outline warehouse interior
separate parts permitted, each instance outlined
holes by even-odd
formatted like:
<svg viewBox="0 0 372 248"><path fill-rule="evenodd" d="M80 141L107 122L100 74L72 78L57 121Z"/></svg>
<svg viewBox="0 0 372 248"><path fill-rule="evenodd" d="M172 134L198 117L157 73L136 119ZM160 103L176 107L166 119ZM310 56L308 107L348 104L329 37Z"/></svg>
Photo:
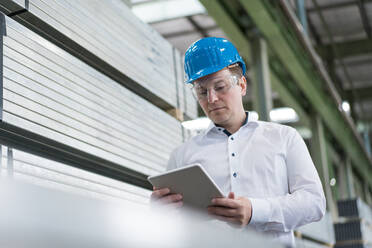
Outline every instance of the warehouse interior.
<svg viewBox="0 0 372 248"><path fill-rule="evenodd" d="M276 122L294 127L305 141L322 182L327 202L327 212L321 221L300 227L295 230L296 247L372 247L372 4L370 0L106 0L51 0L2 0L0 4L1 80L2 89L0 135L1 153L1 178L8 178L76 196L103 201L117 201L135 206L148 207L152 186L147 180L148 176L164 172L172 150L208 127L209 122L184 81L183 60L185 51L194 41L206 37L224 37L234 43L247 64L248 92L243 99L245 109L257 115L259 120Z"/></svg>

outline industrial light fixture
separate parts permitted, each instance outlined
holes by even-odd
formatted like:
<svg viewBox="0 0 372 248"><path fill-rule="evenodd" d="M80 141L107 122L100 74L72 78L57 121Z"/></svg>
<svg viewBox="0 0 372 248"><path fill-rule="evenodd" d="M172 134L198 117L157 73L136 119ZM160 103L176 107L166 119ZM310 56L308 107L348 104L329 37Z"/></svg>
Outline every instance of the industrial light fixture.
<svg viewBox="0 0 372 248"><path fill-rule="evenodd" d="M348 101L343 101L341 105L343 111L347 113L351 112L350 111L350 105Z"/></svg>
<svg viewBox="0 0 372 248"><path fill-rule="evenodd" d="M331 178L330 181L330 186L335 186L336 184L336 179L335 178Z"/></svg>
<svg viewBox="0 0 372 248"><path fill-rule="evenodd" d="M270 111L270 117L271 121L281 123L291 123L299 121L299 117L295 111L294 109L287 107L283 107L281 108L277 108Z"/></svg>
<svg viewBox="0 0 372 248"><path fill-rule="evenodd" d="M211 122L209 118L205 117L201 117L196 119L182 122L182 126L187 129L190 130L194 130L198 131L199 130L203 130L207 129Z"/></svg>
<svg viewBox="0 0 372 248"><path fill-rule="evenodd" d="M144 1L136 3L133 3L132 10L135 15L144 22L149 23L167 20L182 17L205 13L206 11L203 5L197 0L165 0L161 1Z"/></svg>

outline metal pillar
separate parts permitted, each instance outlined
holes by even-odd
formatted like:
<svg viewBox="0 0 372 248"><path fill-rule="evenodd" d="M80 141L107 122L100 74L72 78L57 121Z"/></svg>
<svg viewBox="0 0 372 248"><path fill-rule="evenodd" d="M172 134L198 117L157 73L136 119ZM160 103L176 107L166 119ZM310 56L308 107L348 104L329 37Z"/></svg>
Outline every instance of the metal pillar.
<svg viewBox="0 0 372 248"><path fill-rule="evenodd" d="M337 181L337 177L335 171L334 165L332 160L330 156L329 155L328 148L328 144L326 144L326 148L328 171L330 183L332 178L336 179L335 185L333 186L330 184L331 189L333 198L336 201L340 199L340 197L337 185L339 182Z"/></svg>
<svg viewBox="0 0 372 248"><path fill-rule="evenodd" d="M371 192L369 188L369 186L367 182L364 182L363 184L364 188L364 192L366 203L370 205L371 207L372 205L372 199Z"/></svg>
<svg viewBox="0 0 372 248"><path fill-rule="evenodd" d="M330 211L334 220L337 219L338 214L337 210L333 196L331 186L330 187L329 166L327 153L326 142L323 124L321 119L319 115L315 115L312 125L313 131L313 135L311 149L313 158L319 174L322 181L327 203L328 208Z"/></svg>
<svg viewBox="0 0 372 248"><path fill-rule="evenodd" d="M366 125L363 131L363 136L365 147L367 152L370 157L372 156L371 147L369 136L369 126Z"/></svg>
<svg viewBox="0 0 372 248"><path fill-rule="evenodd" d="M257 38L252 41L252 58L253 64L254 78L252 87L253 91L253 104L254 108L258 113L261 120L266 121L270 121L270 111L273 105L272 101L271 90L270 74L268 60L267 45L265 40L261 38Z"/></svg>
<svg viewBox="0 0 372 248"><path fill-rule="evenodd" d="M7 150L7 169L8 175L9 177L13 177L14 172L13 159L13 152L12 148L8 147Z"/></svg>
<svg viewBox="0 0 372 248"><path fill-rule="evenodd" d="M340 199L347 199L348 197L347 179L346 174L346 164L343 162L339 164L337 176L338 186L337 184Z"/></svg>
<svg viewBox="0 0 372 248"><path fill-rule="evenodd" d="M307 26L306 12L304 0L297 0L296 4L297 8L297 14L301 23L305 34L307 34L308 27Z"/></svg>
<svg viewBox="0 0 372 248"><path fill-rule="evenodd" d="M351 160L349 156L346 159L346 170L347 186L348 198L355 198L355 192L354 183L353 172L351 162Z"/></svg>

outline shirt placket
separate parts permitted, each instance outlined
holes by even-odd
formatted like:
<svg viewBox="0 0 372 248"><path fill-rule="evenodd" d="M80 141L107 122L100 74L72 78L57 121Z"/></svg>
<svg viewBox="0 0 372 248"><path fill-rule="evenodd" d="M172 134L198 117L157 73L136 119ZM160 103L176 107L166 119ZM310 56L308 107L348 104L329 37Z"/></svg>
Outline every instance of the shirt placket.
<svg viewBox="0 0 372 248"><path fill-rule="evenodd" d="M233 192L237 190L237 182L239 178L238 164L238 160L239 154L237 153L238 149L236 139L237 134L236 133L234 134L229 136L228 139L227 145L229 166L230 170L230 174L231 190Z"/></svg>

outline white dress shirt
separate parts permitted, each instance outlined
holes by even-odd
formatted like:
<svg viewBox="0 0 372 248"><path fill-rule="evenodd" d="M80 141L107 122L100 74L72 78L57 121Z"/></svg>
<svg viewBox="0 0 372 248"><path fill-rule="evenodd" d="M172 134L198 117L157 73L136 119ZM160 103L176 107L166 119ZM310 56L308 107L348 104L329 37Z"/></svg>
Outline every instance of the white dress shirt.
<svg viewBox="0 0 372 248"><path fill-rule="evenodd" d="M228 132L212 123L205 132L192 138L172 152L168 165L168 170L181 167L195 163L200 163L220 188L226 196L230 192L234 192L236 196L241 196L249 198L252 204L252 217L249 225L257 230L266 232L283 242L290 245L294 245L293 229L304 224L320 220L325 212L326 204L321 182L303 139L294 128L274 123L259 121L247 112L248 118L245 124L236 132L228 136Z"/></svg>

